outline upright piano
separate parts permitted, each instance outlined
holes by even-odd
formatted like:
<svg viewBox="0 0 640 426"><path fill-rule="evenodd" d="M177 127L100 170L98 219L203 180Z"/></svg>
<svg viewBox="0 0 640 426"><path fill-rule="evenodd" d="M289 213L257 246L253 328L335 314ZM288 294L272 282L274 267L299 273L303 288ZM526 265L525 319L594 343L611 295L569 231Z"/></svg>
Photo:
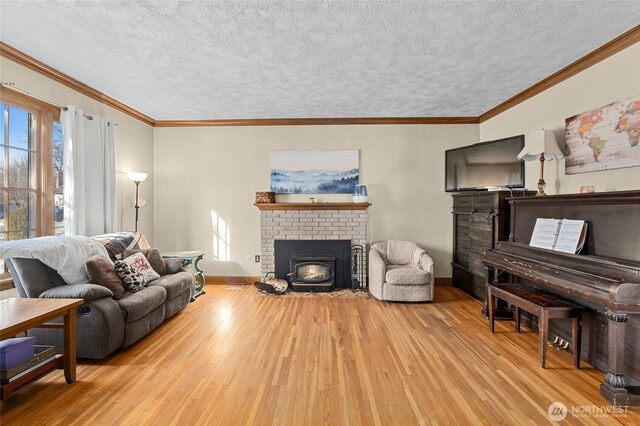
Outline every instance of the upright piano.
<svg viewBox="0 0 640 426"><path fill-rule="evenodd" d="M485 253L483 260L485 265L500 272L509 274L513 283L524 284L557 295L587 308L583 324L582 358L607 373L600 387L600 394L614 405L640 405L640 191L619 191L602 193L538 196L510 199L511 215L509 241L500 242L496 248ZM568 254L528 246L537 218L574 219L587 221L587 241L580 254ZM555 334L562 335L563 331L561 327Z"/></svg>

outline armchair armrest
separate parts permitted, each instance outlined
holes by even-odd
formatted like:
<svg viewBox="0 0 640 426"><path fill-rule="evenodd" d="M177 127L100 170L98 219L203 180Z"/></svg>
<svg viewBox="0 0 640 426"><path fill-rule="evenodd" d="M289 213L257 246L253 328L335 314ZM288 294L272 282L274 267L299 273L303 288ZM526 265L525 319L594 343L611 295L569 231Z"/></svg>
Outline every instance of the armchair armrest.
<svg viewBox="0 0 640 426"><path fill-rule="evenodd" d="M435 280L433 268L434 264L432 259L426 252L421 254L420 259L420 268L425 271L429 271L430 277L430 281L429 300L433 300L435 290L434 286L435 284Z"/></svg>
<svg viewBox="0 0 640 426"><path fill-rule="evenodd" d="M434 263L431 257L430 257L426 252L421 254L420 258L419 267L426 271L430 271L433 275L433 267Z"/></svg>
<svg viewBox="0 0 640 426"><path fill-rule="evenodd" d="M65 285L54 287L43 292L38 296L41 298L81 298L85 300L85 302L106 297L110 298L114 295L110 290L105 287L95 284L75 284L73 285Z"/></svg>
<svg viewBox="0 0 640 426"><path fill-rule="evenodd" d="M385 280L386 269L386 265L379 251L375 249L371 249L369 252L369 282L372 283L373 282L382 284Z"/></svg>

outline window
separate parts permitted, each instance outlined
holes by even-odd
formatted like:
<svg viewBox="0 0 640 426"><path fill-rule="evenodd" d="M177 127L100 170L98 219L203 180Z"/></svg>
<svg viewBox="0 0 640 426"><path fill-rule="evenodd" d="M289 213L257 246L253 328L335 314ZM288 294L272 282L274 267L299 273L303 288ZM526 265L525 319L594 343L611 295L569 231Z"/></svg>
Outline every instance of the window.
<svg viewBox="0 0 640 426"><path fill-rule="evenodd" d="M62 127L59 121L54 121L53 126L53 166L52 170L53 174L53 190L54 212L54 235L64 235L64 225L63 221L64 215L63 178L63 150Z"/></svg>
<svg viewBox="0 0 640 426"><path fill-rule="evenodd" d="M4 115L4 133L1 146L3 159L2 166L3 183L2 188L2 204L0 208L3 222L0 226L2 233L0 241L30 238L35 236L35 198L36 192L34 174L36 148L34 119L33 114L15 107L3 104L2 107Z"/></svg>
<svg viewBox="0 0 640 426"><path fill-rule="evenodd" d="M62 135L59 119L59 108L37 100L3 87L0 102L0 172L0 242L63 233L62 156ZM10 280L3 262L0 258L0 290L5 288L2 283Z"/></svg>

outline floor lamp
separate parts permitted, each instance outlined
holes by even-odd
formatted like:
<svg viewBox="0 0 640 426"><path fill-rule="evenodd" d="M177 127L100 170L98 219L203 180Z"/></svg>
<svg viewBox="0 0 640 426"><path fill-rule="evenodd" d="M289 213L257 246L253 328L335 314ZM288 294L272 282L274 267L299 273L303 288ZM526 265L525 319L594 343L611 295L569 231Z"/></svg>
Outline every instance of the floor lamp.
<svg viewBox="0 0 640 426"><path fill-rule="evenodd" d="M139 206L140 208L139 199L139 186L141 182L145 181L147 177L147 173L137 172L129 172L128 175L129 179L134 182L136 186L135 203L135 232L139 231L138 230Z"/></svg>
<svg viewBox="0 0 640 426"><path fill-rule="evenodd" d="M531 136L526 142L522 151L518 154L517 158L527 161L540 160L540 177L537 185L538 189L537 196L546 195L544 191L545 186L544 175L544 162L553 160L554 159L559 160L565 157L564 153L560 150L553 130L542 130L534 131Z"/></svg>

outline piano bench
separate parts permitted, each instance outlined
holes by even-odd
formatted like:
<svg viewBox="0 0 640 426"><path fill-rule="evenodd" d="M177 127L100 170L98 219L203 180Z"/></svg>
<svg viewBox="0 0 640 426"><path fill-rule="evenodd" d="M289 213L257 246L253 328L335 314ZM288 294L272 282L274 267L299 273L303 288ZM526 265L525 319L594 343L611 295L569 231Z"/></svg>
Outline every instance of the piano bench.
<svg viewBox="0 0 640 426"><path fill-rule="evenodd" d="M560 298L544 292L526 289L512 285L494 284L489 283L487 287L487 296L489 307L490 332L494 334L495 309L496 299L501 299L515 306L514 312L516 332L520 332L521 309L538 317L540 366L545 368L548 327L549 319L562 318L572 318L572 343L574 364L575 368L579 368L581 345L581 323L582 313L584 308Z"/></svg>

